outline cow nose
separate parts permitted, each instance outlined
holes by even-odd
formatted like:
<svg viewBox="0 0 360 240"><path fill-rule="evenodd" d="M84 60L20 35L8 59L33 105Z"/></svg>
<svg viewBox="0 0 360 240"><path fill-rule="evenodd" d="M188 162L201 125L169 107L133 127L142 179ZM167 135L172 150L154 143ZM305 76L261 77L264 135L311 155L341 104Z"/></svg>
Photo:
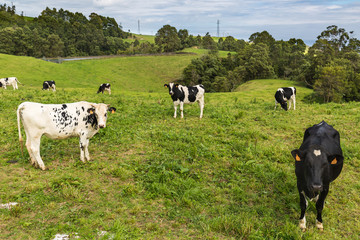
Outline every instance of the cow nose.
<svg viewBox="0 0 360 240"><path fill-rule="evenodd" d="M322 187L323 189L322 185L312 185L312 188L314 192L317 192L322 191Z"/></svg>
<svg viewBox="0 0 360 240"><path fill-rule="evenodd" d="M106 127L102 124L98 126L100 127L98 128L102 128Z"/></svg>

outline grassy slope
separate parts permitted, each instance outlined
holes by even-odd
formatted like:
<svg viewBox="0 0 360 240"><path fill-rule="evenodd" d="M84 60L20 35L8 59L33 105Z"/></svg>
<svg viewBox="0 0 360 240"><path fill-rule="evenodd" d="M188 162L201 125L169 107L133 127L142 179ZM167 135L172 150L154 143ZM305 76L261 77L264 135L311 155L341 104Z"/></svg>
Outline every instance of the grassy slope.
<svg viewBox="0 0 360 240"><path fill-rule="evenodd" d="M191 56L151 57L137 57L71 62L59 65L26 58L0 55L1 76L15 75L26 84L17 91L0 89L0 146L0 203L15 201L22 204L10 211L0 209L0 239L28 239L51 238L57 233L77 233L84 238L92 239L98 238L97 233L104 230L118 239L284 239L357 239L360 233L359 166L359 103L337 104L307 104L302 99L312 91L296 84L298 92L297 111L274 110L273 94L278 87L294 85L293 82L281 80L256 80L239 87L238 92L206 94L205 119L198 120L199 109L197 105L185 105L185 119L173 119L172 103L166 91L160 86L165 82L177 77L186 61L190 61ZM44 172L30 166L27 154L21 158L17 139L16 108L23 101L35 101L47 103L73 102L79 100L110 103L118 109L117 113L109 116L108 126L90 140L90 151L93 161L84 165L79 161L78 139L56 140L42 139L41 152L44 161L49 170ZM345 165L342 173L332 185L323 213L325 231L321 233L314 229L315 215L314 204L310 203L307 216L309 230L303 234L296 226L299 214L298 197L291 150L300 146L305 128L324 120L339 130L345 158ZM98 83L108 80L114 83L112 96L95 94ZM58 81L59 89L56 93L39 90L39 83L48 78ZM18 160L17 164L8 164L8 160Z"/></svg>

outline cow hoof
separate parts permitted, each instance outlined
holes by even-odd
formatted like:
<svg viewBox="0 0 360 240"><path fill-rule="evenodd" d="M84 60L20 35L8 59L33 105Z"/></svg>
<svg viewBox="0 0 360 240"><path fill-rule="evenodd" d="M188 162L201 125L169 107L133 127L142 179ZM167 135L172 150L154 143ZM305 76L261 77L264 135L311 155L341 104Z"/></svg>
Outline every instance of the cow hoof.
<svg viewBox="0 0 360 240"><path fill-rule="evenodd" d="M316 227L317 227L319 231L323 231L323 224L317 220L316 221Z"/></svg>
<svg viewBox="0 0 360 240"><path fill-rule="evenodd" d="M301 228L302 233L303 232L306 232L306 228Z"/></svg>

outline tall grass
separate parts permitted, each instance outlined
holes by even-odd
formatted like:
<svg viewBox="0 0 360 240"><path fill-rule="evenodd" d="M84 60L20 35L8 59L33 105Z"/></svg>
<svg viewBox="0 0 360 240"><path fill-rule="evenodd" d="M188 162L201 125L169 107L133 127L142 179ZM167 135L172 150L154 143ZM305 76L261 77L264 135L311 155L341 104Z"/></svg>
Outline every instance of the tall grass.
<svg viewBox="0 0 360 240"><path fill-rule="evenodd" d="M83 239L322 239L357 239L360 234L359 159L359 103L333 104L308 104L302 100L312 91L286 80L254 80L240 87L233 93L206 93L204 118L199 121L199 105L184 105L184 119L173 119L173 107L168 92L160 86L181 71L181 66L185 65L185 58L170 57L125 58L85 61L55 65L31 60L23 62L23 72L16 73L14 69L22 69L12 64L1 70L1 75L23 76L18 78L26 84L17 91L0 89L0 203L19 202L18 206L10 210L0 209L0 239L51 239L58 233L76 234ZM42 137L41 155L49 170L42 171L31 166L27 153L22 158L18 142L15 108L23 101L50 103L74 102L80 100L109 103L117 108L117 112L109 116L107 126L91 139L89 149L93 161L83 164L79 159L78 139L54 140ZM290 151L300 146L305 129L323 120L327 121L339 131L345 159L343 172L330 187L323 214L325 232L319 232L315 226L316 211L312 202L307 213L308 229L304 234L297 226L300 211L293 160ZM277 88L285 86L297 86L297 109L286 112L280 109L274 110L274 94ZM52 73L64 73L57 92L41 91L38 76L58 76ZM95 93L97 85L108 75L115 83L111 95ZM0 55L0 63L7 64L1 60L11 56ZM30 74L31 66L37 66L37 70ZM105 236L99 236L100 231L106 231ZM21 63L23 58L16 58Z"/></svg>

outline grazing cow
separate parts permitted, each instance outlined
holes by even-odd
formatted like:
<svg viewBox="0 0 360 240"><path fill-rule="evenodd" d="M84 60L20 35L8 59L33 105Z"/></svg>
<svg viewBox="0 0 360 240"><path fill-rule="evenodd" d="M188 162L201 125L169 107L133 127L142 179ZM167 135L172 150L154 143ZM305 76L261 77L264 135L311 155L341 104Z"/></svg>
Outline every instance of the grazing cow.
<svg viewBox="0 0 360 240"><path fill-rule="evenodd" d="M6 78L1 78L0 80L1 86L5 89L6 89L6 85L12 85L13 89L18 89L18 87L17 83L21 84L16 77L10 77Z"/></svg>
<svg viewBox="0 0 360 240"><path fill-rule="evenodd" d="M280 88L276 91L275 96L275 110L277 106L277 103L280 103L281 107L286 111L291 108L291 100L292 100L294 105L294 109L295 111L296 97L296 88L294 87L288 87L284 88ZM287 108L287 101L289 101L289 108Z"/></svg>
<svg viewBox="0 0 360 240"><path fill-rule="evenodd" d="M54 91L56 91L55 81L51 80L52 81L45 81L43 82L43 86L42 90L50 90L50 88Z"/></svg>
<svg viewBox="0 0 360 240"><path fill-rule="evenodd" d="M198 102L198 103L200 107L200 119L201 119L203 115L204 101L204 95L205 91L204 86L200 84L195 86L190 86L188 87L173 83L168 83L170 84L164 84L164 87L167 87L169 90L169 94L170 94L174 104L174 108L175 110L174 114L174 118L176 118L177 106L180 105L181 117L182 119L183 117L183 107L184 103L191 103Z"/></svg>
<svg viewBox="0 0 360 240"><path fill-rule="evenodd" d="M111 90L110 86L111 87L110 83L105 83L101 84L97 92L98 93L102 92L103 94L105 90L109 92L109 95L111 95Z"/></svg>
<svg viewBox="0 0 360 240"><path fill-rule="evenodd" d="M304 232L306 229L306 224L305 211L307 207L307 198L315 200L317 213L316 222L316 226L319 230L323 230L322 212L325 199L329 191L329 184L338 177L342 169L344 159L340 145L340 136L337 130L323 121L322 122L309 128L305 132L303 142L300 147L300 149L293 150L291 153L295 160L295 171L297 178L297 186L300 197L300 206L301 210L299 226Z"/></svg>
<svg viewBox="0 0 360 240"><path fill-rule="evenodd" d="M44 135L52 139L64 139L70 137L79 136L80 140L80 160L83 162L91 160L88 151L89 139L95 135L99 130L99 128L105 128L107 117L107 111L112 111L113 113L116 109L105 104L101 103L91 103L82 101L82 102L63 104L45 104L30 102L25 102L20 104L17 110L17 116L19 136L19 140L21 144L21 150L23 140L21 134L20 119L22 121L26 135L26 146L29 153L32 164L39 167L43 170L45 170L45 166L40 155L40 144L41 136Z"/></svg>

